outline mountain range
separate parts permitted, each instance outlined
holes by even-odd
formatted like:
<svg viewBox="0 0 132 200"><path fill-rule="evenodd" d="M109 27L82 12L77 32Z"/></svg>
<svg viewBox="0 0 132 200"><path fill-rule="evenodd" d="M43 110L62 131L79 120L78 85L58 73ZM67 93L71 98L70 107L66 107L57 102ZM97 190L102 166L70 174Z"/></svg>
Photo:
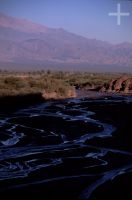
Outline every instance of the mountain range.
<svg viewBox="0 0 132 200"><path fill-rule="evenodd" d="M46 68L70 70L69 69L89 70L93 70L97 71L101 69L107 71L132 71L132 44L127 42L119 44L111 44L107 42L94 39L89 39L69 32L61 28L56 29L47 27L43 25L37 24L24 19L19 19L0 13L0 68L3 69L19 69L17 70L26 69L44 69Z"/></svg>

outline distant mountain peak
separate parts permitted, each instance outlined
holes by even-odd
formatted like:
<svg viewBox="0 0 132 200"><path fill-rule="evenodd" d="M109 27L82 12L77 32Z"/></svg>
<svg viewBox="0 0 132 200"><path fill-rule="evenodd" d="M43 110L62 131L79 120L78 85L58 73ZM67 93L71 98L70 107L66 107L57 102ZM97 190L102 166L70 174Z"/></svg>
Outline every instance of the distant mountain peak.
<svg viewBox="0 0 132 200"><path fill-rule="evenodd" d="M22 31L24 30L26 32L41 32L43 33L47 31L48 29L48 27L29 21L25 19L16 19L18 18L8 16L2 13L0 13L0 26L11 28Z"/></svg>

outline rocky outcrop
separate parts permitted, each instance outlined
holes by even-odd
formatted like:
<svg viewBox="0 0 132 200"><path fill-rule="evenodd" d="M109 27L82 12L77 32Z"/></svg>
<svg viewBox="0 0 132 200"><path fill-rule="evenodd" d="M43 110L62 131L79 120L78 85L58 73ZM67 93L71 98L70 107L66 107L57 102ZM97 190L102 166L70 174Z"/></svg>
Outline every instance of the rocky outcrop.
<svg viewBox="0 0 132 200"><path fill-rule="evenodd" d="M123 76L117 79L112 80L108 83L104 84L102 88L101 87L100 92L111 92L118 93L118 92L127 94L127 93L131 94L130 93L132 94L132 78L130 78L127 76Z"/></svg>

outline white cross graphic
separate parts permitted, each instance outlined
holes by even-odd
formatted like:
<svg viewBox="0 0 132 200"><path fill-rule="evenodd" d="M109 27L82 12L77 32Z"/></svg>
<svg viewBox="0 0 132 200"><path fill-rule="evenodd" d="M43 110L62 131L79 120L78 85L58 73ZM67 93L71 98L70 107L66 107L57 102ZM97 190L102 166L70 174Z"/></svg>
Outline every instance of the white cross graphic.
<svg viewBox="0 0 132 200"><path fill-rule="evenodd" d="M118 2L117 7L117 13L108 13L109 16L117 16L117 25L120 25L121 23L121 16L128 16L131 14L127 13L121 13L121 6Z"/></svg>

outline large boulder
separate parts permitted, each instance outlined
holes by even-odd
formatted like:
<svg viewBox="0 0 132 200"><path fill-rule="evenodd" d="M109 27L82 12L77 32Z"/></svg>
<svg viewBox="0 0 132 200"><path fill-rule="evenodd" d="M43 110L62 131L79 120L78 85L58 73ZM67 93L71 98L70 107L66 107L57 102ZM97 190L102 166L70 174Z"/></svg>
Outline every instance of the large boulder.
<svg viewBox="0 0 132 200"><path fill-rule="evenodd" d="M126 76L123 76L117 79L112 80L108 83L104 84L103 87L101 87L100 91L103 92L113 92L118 93L116 92L127 93L125 94L130 93L132 93L132 78L129 78L129 77L125 75Z"/></svg>

